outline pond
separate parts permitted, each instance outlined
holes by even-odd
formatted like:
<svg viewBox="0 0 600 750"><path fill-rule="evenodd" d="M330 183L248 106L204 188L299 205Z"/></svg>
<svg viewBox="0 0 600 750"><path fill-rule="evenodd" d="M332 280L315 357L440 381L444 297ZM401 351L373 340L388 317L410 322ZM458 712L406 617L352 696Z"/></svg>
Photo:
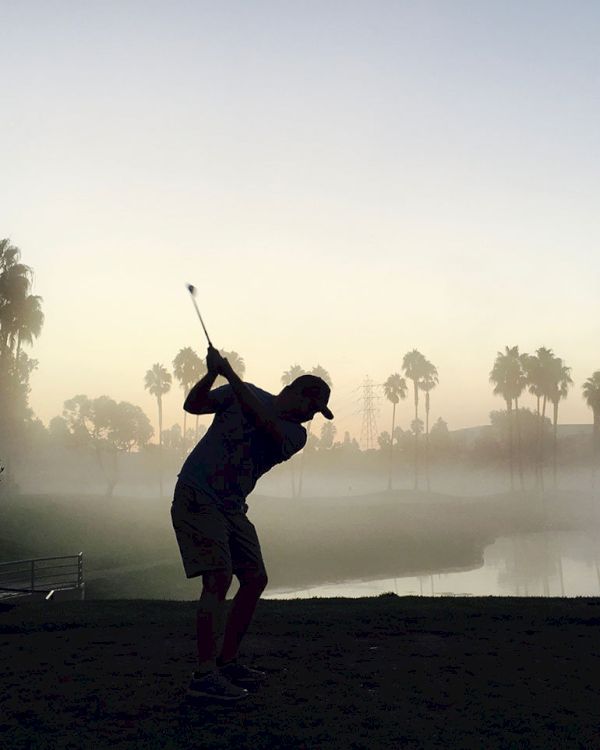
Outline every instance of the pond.
<svg viewBox="0 0 600 750"><path fill-rule="evenodd" d="M268 589L263 598L359 597L374 596L388 592L403 596L411 595L424 596L600 596L600 535L596 532L562 531L529 533L499 538L485 549L483 565L475 569L455 571L442 570L424 575L401 576L374 580L356 580L328 582L297 590Z"/></svg>

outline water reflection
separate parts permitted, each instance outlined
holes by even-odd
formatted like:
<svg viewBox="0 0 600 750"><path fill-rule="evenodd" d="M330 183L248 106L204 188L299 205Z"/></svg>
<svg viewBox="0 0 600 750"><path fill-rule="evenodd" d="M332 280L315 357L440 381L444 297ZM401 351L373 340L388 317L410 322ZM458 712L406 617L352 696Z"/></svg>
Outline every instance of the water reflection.
<svg viewBox="0 0 600 750"><path fill-rule="evenodd" d="M596 532L540 532L499 538L485 549L483 566L474 570L441 572L423 576L407 576L366 581L352 581L324 584L301 590L268 590L265 598L345 597L375 596L388 591L399 595L444 596L600 596L599 537Z"/></svg>

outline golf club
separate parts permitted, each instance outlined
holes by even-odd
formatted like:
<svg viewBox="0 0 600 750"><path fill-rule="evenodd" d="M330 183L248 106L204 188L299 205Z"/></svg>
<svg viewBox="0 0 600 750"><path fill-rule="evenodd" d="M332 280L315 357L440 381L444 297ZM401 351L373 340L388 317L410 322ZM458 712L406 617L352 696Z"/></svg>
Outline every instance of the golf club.
<svg viewBox="0 0 600 750"><path fill-rule="evenodd" d="M209 345L211 347L213 347L212 342L211 342L205 326L201 315L195 299L196 289L193 285L189 284L188 283L187 288L190 293L196 311L201 323Z"/></svg>

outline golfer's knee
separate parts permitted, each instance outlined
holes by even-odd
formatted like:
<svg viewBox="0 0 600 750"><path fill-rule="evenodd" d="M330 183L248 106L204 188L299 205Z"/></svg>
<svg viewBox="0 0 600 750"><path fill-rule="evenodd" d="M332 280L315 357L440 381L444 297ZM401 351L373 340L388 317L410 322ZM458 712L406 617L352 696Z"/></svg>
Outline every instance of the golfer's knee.
<svg viewBox="0 0 600 750"><path fill-rule="evenodd" d="M203 589L202 594L204 597L209 596L220 600L224 600L232 582L232 573L228 571L215 571L203 574Z"/></svg>
<svg viewBox="0 0 600 750"><path fill-rule="evenodd" d="M255 591L260 594L266 587L268 583L268 579L266 571L264 570L250 570L240 571L237 575L239 580L240 586Z"/></svg>

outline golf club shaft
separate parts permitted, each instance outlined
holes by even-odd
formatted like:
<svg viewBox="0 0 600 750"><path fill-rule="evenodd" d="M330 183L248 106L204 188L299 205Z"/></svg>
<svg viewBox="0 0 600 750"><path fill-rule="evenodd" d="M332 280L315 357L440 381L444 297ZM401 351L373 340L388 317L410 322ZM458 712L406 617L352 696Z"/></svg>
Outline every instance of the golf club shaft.
<svg viewBox="0 0 600 750"><path fill-rule="evenodd" d="M194 297L192 293L192 300L198 316L202 325L205 334L208 342L209 346L213 347L212 342L211 342L205 326L201 315L198 306Z"/></svg>

